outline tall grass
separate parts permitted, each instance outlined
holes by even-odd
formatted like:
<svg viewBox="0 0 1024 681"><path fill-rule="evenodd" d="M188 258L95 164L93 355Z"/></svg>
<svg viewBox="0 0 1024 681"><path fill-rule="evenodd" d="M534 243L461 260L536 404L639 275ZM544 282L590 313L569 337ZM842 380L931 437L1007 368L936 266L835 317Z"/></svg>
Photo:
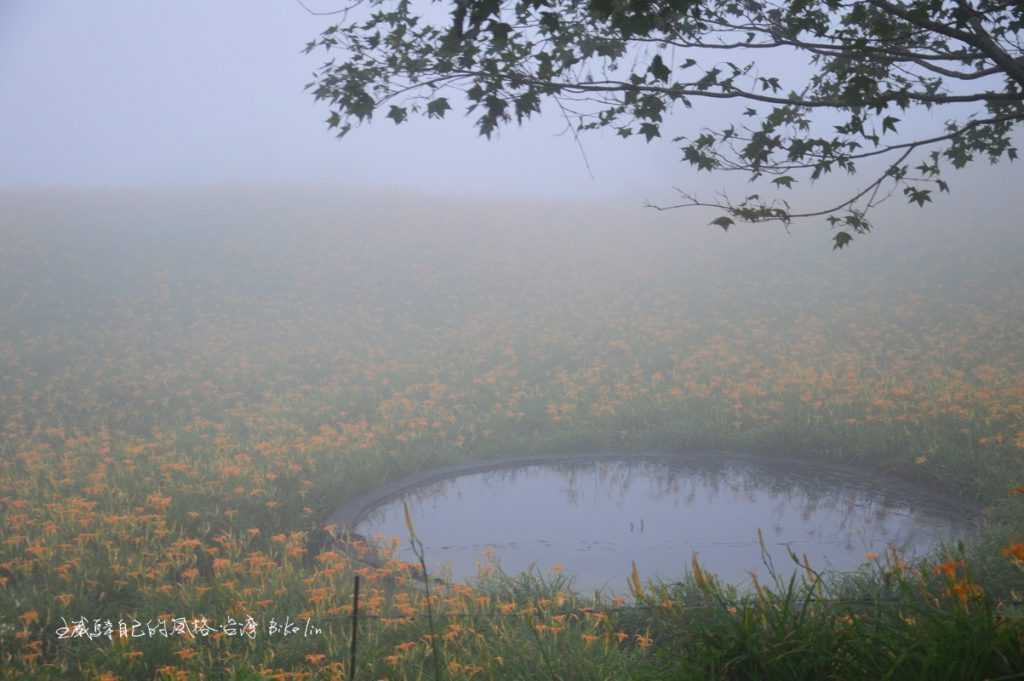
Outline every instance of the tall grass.
<svg viewBox="0 0 1024 681"><path fill-rule="evenodd" d="M894 551L881 559L872 555L871 568L853 577L827 578L804 564L807 573L795 573L787 583L776 580L771 589L754 581L754 593L741 596L702 570L695 560L689 579L671 588L655 589L663 607L653 608L643 621L660 641L657 656L640 661L634 679L909 679L1024 679L1024 619L990 596L974 581L963 557L939 563L924 560L908 566Z"/></svg>

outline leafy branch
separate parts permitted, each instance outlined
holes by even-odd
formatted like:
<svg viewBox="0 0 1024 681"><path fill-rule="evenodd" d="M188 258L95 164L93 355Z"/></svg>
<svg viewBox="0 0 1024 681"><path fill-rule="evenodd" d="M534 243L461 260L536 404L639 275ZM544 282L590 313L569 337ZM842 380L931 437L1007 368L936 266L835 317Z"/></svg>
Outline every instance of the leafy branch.
<svg viewBox="0 0 1024 681"><path fill-rule="evenodd" d="M684 160L699 171L742 171L757 179L767 176L776 190L791 189L805 173L812 182L838 169L855 175L858 161L891 154L897 160L850 198L823 210L794 211L784 199L762 200L755 194L742 202L689 200L660 209L702 205L727 211L712 223L726 228L735 222L824 218L838 231L833 238L836 249L871 229L866 214L898 189L915 205L929 203L933 187L948 192L940 161L959 170L981 155L993 162L1017 158L1011 135L1024 118L1024 4L986 0L871 0L867 2L804 0L782 3L761 0L591 0L581 3L564 0L452 0L448 23L415 13L409 0L364 0L345 9L346 22L331 26L304 49L344 53L324 63L306 88L331 108L326 124L341 137L380 112L399 125L416 115L442 119L462 101L479 134L489 139L504 126L524 124L550 102L558 109L582 154L581 133L608 128L624 139L636 136L677 144ZM751 122L703 132L694 138L666 134L677 108L690 109L703 99L746 102L740 117ZM909 137L899 124L911 110L938 106L957 112L942 133ZM764 74L759 67L766 51L807 55L810 72L800 83L801 73ZM917 177L907 174L911 156L934 145L945 145L921 158ZM844 117L838 125L826 126L818 114L828 111ZM700 63L700 57L729 52L737 58ZM348 11L360 5L365 12L360 20L348 20Z"/></svg>

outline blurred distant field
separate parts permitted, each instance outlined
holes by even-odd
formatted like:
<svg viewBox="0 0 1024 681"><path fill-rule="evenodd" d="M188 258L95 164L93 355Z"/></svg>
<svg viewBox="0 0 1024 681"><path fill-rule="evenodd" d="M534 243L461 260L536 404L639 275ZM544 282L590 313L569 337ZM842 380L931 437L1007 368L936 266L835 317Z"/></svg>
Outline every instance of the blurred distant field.
<svg viewBox="0 0 1024 681"><path fill-rule="evenodd" d="M397 195L360 196L325 189L229 187L199 190L4 193L0 201L0 678L241 678L250 673L282 678L346 678L352 565L335 551L311 555L307 538L321 520L355 492L415 470L469 458L527 453L715 447L844 461L939 488L952 500L985 504L993 525L971 555L991 597L1024 587L1013 553L999 550L1024 542L1024 499L1007 493L1024 482L1024 236L1017 225L932 225L923 211L918 225L887 225L836 254L822 226L750 226L726 233L674 215L615 205L463 202ZM244 639L54 640L62 618L155 618L162 614L217 617L272 612L321 621L326 634L272 644ZM486 617L516 601L460 587L453 594L475 607L473 625L443 614L446 673L453 678L502 678L505 663L528 677L532 643L463 634L497 625ZM405 629L422 595L387 592L366 569L368 611L386 614L364 641L365 678L415 678L431 650ZM622 638L603 621L581 620L566 632L578 669L615 678L650 653L641 632Z"/></svg>

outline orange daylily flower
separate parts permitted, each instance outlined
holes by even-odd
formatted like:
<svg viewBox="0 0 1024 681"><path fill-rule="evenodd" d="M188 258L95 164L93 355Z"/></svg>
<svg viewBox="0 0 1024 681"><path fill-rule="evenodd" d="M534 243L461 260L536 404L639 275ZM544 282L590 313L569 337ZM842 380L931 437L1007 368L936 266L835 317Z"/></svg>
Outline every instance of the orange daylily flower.
<svg viewBox="0 0 1024 681"><path fill-rule="evenodd" d="M1017 561L1024 563L1024 543L1013 543L1002 549L1002 555Z"/></svg>

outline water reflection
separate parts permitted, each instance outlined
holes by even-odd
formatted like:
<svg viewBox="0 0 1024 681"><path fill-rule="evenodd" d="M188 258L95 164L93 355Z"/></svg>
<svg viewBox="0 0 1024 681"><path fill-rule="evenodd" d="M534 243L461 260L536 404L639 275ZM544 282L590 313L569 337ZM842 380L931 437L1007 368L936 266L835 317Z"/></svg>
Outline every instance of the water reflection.
<svg viewBox="0 0 1024 681"><path fill-rule="evenodd" d="M792 566L785 547L809 558L818 569L853 569L864 561L864 554L892 545L908 555L921 554L940 542L962 537L968 528L956 515L914 489L899 484L880 486L878 482L831 470L802 469L762 462L707 457L688 460L621 460L533 465L466 475L419 487L371 511L356 527L363 535L405 538L402 502L407 502L433 568L449 565L456 579L474 575L485 548L493 549L504 570L513 574L536 564L542 571L560 563L575 577L579 590L602 588L621 594L633 559L645 574L678 579L695 550L708 568L736 584L749 581L749 570L764 573L756 532L761 528L775 566ZM403 547L401 557L412 561L411 551Z"/></svg>

